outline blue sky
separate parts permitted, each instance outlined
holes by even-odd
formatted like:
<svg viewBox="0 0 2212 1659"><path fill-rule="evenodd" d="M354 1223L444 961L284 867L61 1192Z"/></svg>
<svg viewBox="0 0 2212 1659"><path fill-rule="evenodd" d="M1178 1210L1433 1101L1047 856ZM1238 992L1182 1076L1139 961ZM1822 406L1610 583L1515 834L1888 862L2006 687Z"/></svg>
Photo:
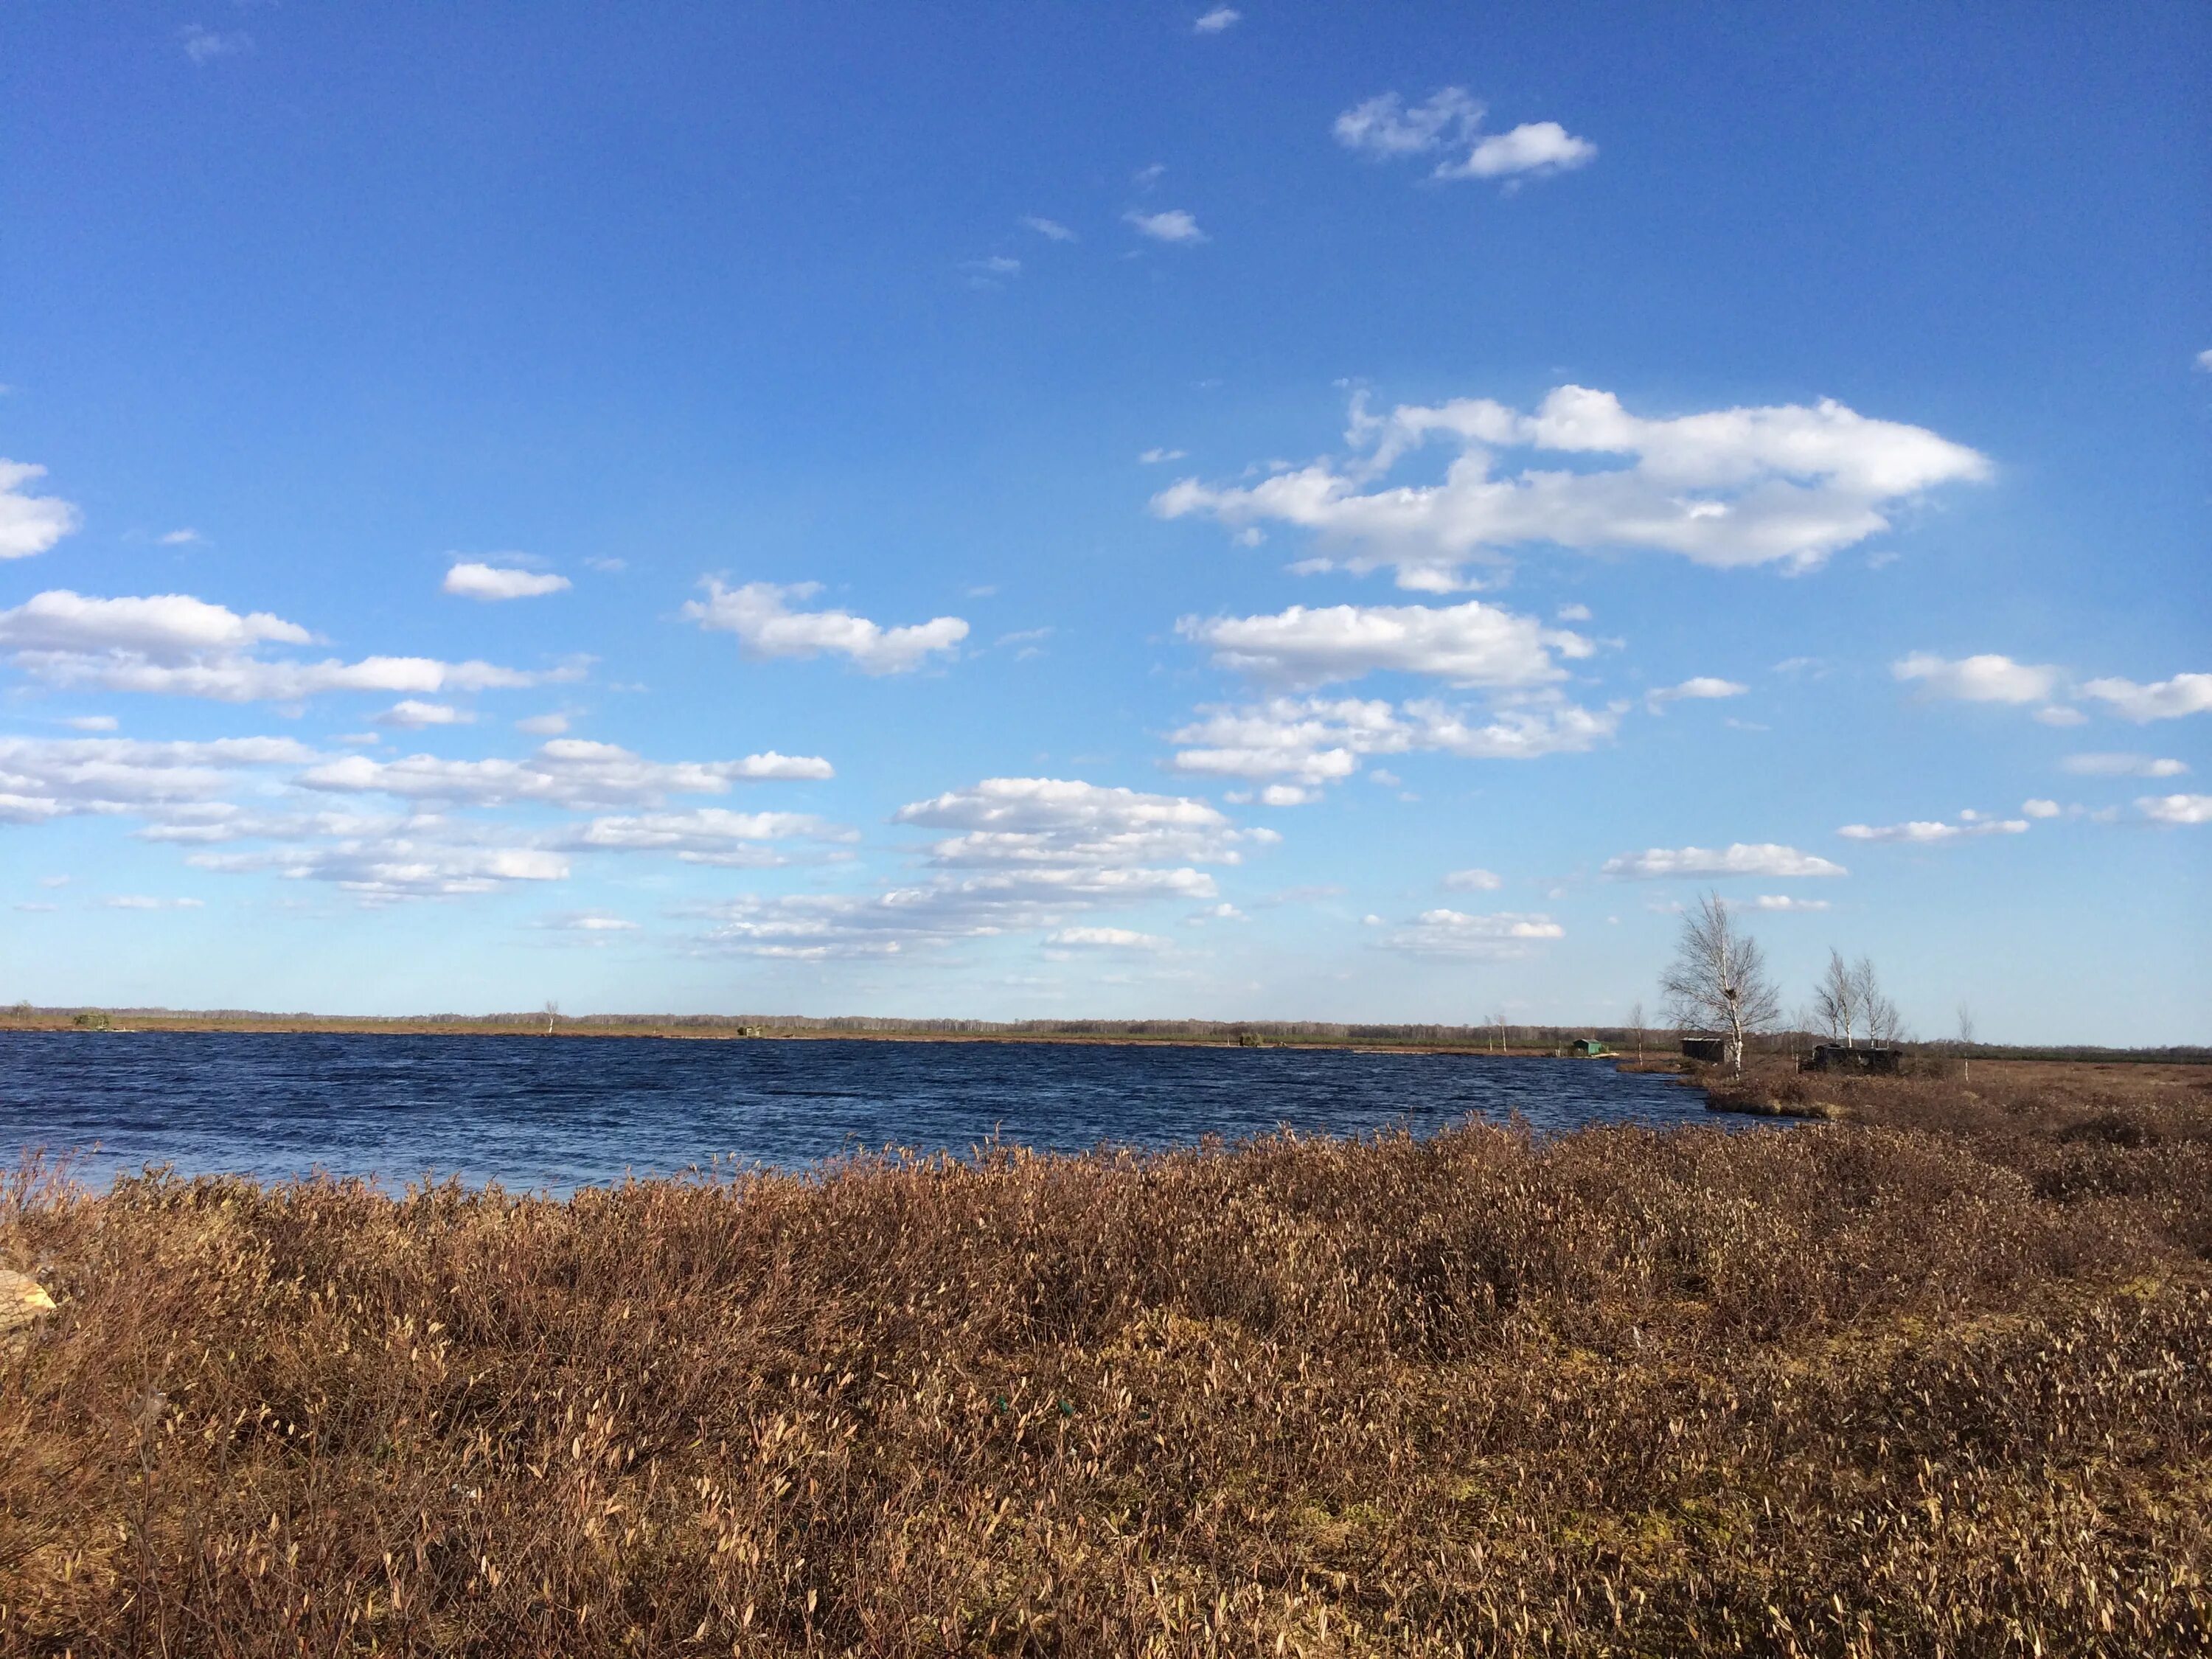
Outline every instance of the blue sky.
<svg viewBox="0 0 2212 1659"><path fill-rule="evenodd" d="M2200 7L1721 9L1173 6L340 8L10 7L0 46L0 997L347 1011L617 1010L1616 1022L1653 990L1685 902L1717 887L1765 943L1794 1005L1832 945L1874 957L1920 1034L1948 1035L1963 1000L1988 1039L2212 1040L2212 629L2207 567L2212 300L2205 207L2212 22Z"/></svg>

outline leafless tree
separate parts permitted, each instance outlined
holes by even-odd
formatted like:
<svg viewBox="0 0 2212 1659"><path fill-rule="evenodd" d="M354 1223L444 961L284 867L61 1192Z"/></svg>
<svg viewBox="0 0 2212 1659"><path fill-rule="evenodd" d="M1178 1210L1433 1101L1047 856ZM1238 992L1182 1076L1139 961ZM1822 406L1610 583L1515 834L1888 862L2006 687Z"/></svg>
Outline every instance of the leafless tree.
<svg viewBox="0 0 2212 1659"><path fill-rule="evenodd" d="M1957 1038L1962 1065L1961 1081L1971 1081L1971 1055L1969 1052L1976 1042L1976 1023L1970 1006L1962 1002L1957 1009Z"/></svg>
<svg viewBox="0 0 2212 1659"><path fill-rule="evenodd" d="M545 1020L545 1034L551 1035L560 1017L560 1006L557 1000L549 1000L544 1003L543 1011Z"/></svg>
<svg viewBox="0 0 2212 1659"><path fill-rule="evenodd" d="M1884 993L1871 959L1863 955L1849 972L1862 1025L1870 1046L1879 1047L1894 1045L1903 1036L1903 1021L1897 1006Z"/></svg>
<svg viewBox="0 0 2212 1659"><path fill-rule="evenodd" d="M1737 929L1717 892L1709 892L1684 919L1676 957L1662 976L1661 986L1670 1019L1682 1029L1715 1032L1726 1038L1728 1059L1735 1070L1741 1073L1746 1038L1771 1027L1780 1017L1780 994L1765 969L1762 950L1755 939Z"/></svg>
<svg viewBox="0 0 2212 1659"><path fill-rule="evenodd" d="M1637 1058L1640 1063L1644 1057L1645 1030L1645 1012L1644 1004L1639 1000L1632 1006L1629 1018L1635 1038Z"/></svg>
<svg viewBox="0 0 2212 1659"><path fill-rule="evenodd" d="M1853 1047L1861 1014L1858 982L1839 952L1832 948L1826 968L1814 993L1814 1012L1830 1038L1840 1037L1847 1048Z"/></svg>

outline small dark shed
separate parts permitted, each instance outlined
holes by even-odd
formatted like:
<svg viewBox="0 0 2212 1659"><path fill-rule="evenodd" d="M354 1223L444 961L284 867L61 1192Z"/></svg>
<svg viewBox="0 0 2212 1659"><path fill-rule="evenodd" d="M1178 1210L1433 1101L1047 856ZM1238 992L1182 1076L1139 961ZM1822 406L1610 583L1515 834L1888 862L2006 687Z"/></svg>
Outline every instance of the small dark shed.
<svg viewBox="0 0 2212 1659"><path fill-rule="evenodd" d="M1725 1064L1727 1060L1728 1043L1725 1039L1716 1037L1686 1036L1681 1039L1681 1052L1686 1060L1711 1064Z"/></svg>
<svg viewBox="0 0 2212 1659"><path fill-rule="evenodd" d="M1900 1070L1902 1051L1890 1048L1850 1047L1837 1044L1823 1044L1814 1047L1810 1054L1801 1062L1801 1070L1819 1072L1856 1073L1872 1075L1898 1075Z"/></svg>
<svg viewBox="0 0 2212 1659"><path fill-rule="evenodd" d="M1606 1046L1601 1041L1593 1038L1575 1039L1570 1045L1570 1053L1577 1057L1596 1057L1605 1055L1607 1052Z"/></svg>

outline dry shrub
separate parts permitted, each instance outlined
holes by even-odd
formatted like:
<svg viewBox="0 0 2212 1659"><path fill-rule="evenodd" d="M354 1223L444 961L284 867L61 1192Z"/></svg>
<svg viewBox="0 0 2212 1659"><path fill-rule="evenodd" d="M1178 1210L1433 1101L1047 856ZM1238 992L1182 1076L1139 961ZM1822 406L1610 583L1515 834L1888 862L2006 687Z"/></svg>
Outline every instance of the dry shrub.
<svg viewBox="0 0 2212 1659"><path fill-rule="evenodd" d="M392 1197L357 1183L133 1179L95 1196L33 1164L0 1194L0 1254L36 1267L63 1310L23 1355L0 1362L0 1650L74 1654L1088 1653L2139 1652L2205 1640L2212 1349L2212 1099L2179 1085L2022 1069L1984 1082L1825 1079L1859 1123L1741 1133L1601 1127L1547 1140L1475 1123L1425 1139L1268 1139L1152 1156L849 1158L807 1174L642 1182L556 1201L447 1187Z"/></svg>

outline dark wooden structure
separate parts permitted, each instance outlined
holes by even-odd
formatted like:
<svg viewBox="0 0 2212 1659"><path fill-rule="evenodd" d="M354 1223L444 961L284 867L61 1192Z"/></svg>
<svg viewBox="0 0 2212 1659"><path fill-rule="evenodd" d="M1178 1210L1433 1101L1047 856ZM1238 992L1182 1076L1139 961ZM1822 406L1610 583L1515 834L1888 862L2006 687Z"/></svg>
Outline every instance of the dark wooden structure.
<svg viewBox="0 0 2212 1659"><path fill-rule="evenodd" d="M1902 1051L1893 1048L1856 1047L1829 1043L1818 1045L1801 1062L1800 1070L1828 1073L1852 1073L1871 1075L1897 1075L1901 1072Z"/></svg>
<svg viewBox="0 0 2212 1659"><path fill-rule="evenodd" d="M1680 1041L1681 1052L1685 1059L1696 1062L1717 1065L1728 1063L1728 1040L1719 1037L1685 1036Z"/></svg>

